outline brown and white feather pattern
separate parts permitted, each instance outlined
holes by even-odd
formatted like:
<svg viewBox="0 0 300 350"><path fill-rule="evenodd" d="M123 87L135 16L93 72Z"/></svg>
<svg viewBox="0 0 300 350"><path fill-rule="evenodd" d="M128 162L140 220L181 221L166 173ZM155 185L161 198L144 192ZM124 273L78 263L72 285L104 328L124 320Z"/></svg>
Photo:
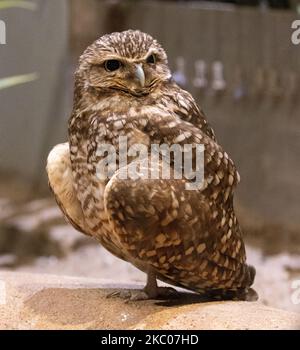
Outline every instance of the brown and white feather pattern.
<svg viewBox="0 0 300 350"><path fill-rule="evenodd" d="M69 172L72 168L72 177L68 176L68 186L73 188L72 203L66 201L55 187L61 186L49 179L55 195L60 197L59 204L68 217L73 217L73 212L68 208L74 205L82 215L81 219L70 219L71 223L96 239L115 255L130 262L143 271L154 270L159 279L198 292L216 292L221 294L225 291L248 290L253 282L255 270L246 264L246 255L240 227L233 209L233 191L240 179L233 161L217 142L213 131L191 95L177 86L171 79L165 52L159 44L148 35L137 31L127 31L104 36L90 46L81 57L76 76L73 112L69 122L69 143L70 147L69 161L63 165ZM202 190L185 190L186 179L152 179L121 180L116 172L111 179L100 180L97 174L97 167L102 159L97 152L98 144L108 143L118 147L119 136L128 136L128 144L141 143L150 148L150 144L203 144L205 149L205 180ZM131 66L138 62L144 66L146 84L139 89L133 82ZM104 71L102 64L107 58L120 59L123 67L115 75ZM144 59L153 52L156 56L155 65L148 66Z"/></svg>

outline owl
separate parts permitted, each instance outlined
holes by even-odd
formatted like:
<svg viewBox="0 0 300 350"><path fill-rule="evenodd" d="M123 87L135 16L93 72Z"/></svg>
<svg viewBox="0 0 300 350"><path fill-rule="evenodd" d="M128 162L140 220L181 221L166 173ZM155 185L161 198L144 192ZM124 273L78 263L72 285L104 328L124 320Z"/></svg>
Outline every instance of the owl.
<svg viewBox="0 0 300 350"><path fill-rule="evenodd" d="M78 68L75 74L74 101L68 129L69 141L53 148L48 157L47 168L49 183L58 204L68 221L79 231L94 238L112 254L130 263L147 274L147 286L135 297L140 299L164 297L173 293L173 288L157 286L157 279L198 293L213 296L217 298L248 300L255 275L255 268L246 264L246 255L240 227L233 208L233 192L240 179L233 161L218 143L213 130L191 95L177 85L172 78L165 51L159 43L149 35L136 29L104 35L87 48L80 58ZM201 187L192 190L187 188L192 179L186 176L180 177L159 178L143 177L137 170L136 177L124 178L119 175L137 161L134 155L128 156L127 163L121 163L120 137L125 137L129 145L142 144L146 150L143 160L145 164L150 164L151 145L191 145L190 156L193 162L196 155L194 151L197 145L204 145L203 163L204 175ZM114 147L117 167L100 166L107 159L98 149L103 144ZM164 160L158 156L156 163L160 175ZM175 173L174 158L170 157L171 174Z"/></svg>

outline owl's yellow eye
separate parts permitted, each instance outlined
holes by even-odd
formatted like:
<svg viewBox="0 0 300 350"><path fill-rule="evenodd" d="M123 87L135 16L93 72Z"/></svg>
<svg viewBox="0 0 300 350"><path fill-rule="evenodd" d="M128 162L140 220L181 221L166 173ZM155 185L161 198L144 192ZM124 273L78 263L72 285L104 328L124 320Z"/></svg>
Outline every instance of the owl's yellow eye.
<svg viewBox="0 0 300 350"><path fill-rule="evenodd" d="M107 71L114 71L120 68L121 66L121 62L117 60L113 59L105 61L104 66Z"/></svg>
<svg viewBox="0 0 300 350"><path fill-rule="evenodd" d="M146 62L150 64L154 64L156 62L156 58L154 54L151 54L151 55L147 57Z"/></svg>

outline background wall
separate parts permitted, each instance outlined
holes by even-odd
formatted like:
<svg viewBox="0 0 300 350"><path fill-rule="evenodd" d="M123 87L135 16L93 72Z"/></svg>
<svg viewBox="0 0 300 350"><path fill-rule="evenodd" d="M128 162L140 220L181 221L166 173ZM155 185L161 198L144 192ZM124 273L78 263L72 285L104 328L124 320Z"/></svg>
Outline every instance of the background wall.
<svg viewBox="0 0 300 350"><path fill-rule="evenodd" d="M65 121L67 117L69 103L66 102L71 88L66 78L69 62L69 14L68 10L69 6L68 0L55 0L49 1L38 0L30 2L28 7L17 6L0 8L0 18L5 22L7 31L6 45L0 45L0 78L7 78L23 76L29 76L29 81L0 90L0 171L10 174L15 173L34 184L44 173L45 158L50 146L59 140L65 132Z"/></svg>

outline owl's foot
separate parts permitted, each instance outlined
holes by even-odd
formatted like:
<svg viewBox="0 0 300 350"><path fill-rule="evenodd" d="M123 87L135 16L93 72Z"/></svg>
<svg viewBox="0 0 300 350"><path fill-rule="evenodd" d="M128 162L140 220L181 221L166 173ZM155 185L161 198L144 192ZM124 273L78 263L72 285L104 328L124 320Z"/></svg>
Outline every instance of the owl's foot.
<svg viewBox="0 0 300 350"><path fill-rule="evenodd" d="M133 290L127 289L116 291L113 292L108 295L107 294L107 298L118 297L127 301L125 302L132 301L150 300L153 299L163 299L174 298L178 297L179 294L177 290L173 288L169 287L158 287L156 288L158 289L148 292L145 287L143 290Z"/></svg>
<svg viewBox="0 0 300 350"><path fill-rule="evenodd" d="M142 290L137 291L137 290L124 289L122 290L115 291L107 295L107 298L111 298L118 297L118 298L125 299L126 302L132 300L130 301L139 300L145 300L149 299L146 293Z"/></svg>
<svg viewBox="0 0 300 350"><path fill-rule="evenodd" d="M155 290L151 291L146 291L145 288L143 292L148 295L148 299L171 298L177 297L179 296L179 292L175 289L171 287L157 287Z"/></svg>
<svg viewBox="0 0 300 350"><path fill-rule="evenodd" d="M143 291L148 297L148 299L168 298L173 297L178 297L179 294L177 290L171 287L158 287L155 273L151 268L148 272L147 277L147 283Z"/></svg>

